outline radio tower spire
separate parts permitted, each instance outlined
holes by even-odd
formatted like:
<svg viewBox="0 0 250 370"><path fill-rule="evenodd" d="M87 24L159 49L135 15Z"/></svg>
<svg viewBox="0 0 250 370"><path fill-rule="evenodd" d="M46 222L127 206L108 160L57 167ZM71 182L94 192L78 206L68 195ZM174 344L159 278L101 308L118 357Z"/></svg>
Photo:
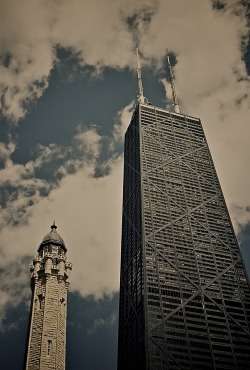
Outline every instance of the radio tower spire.
<svg viewBox="0 0 250 370"><path fill-rule="evenodd" d="M177 97L175 89L174 78L172 68L169 57L168 50L169 49L166 49L167 53L167 57L168 67L170 75L170 79L171 87L172 91L173 103L174 112L176 113L180 113L180 107L178 103Z"/></svg>
<svg viewBox="0 0 250 370"><path fill-rule="evenodd" d="M138 102L143 103L145 103L145 99L143 93L142 79L141 74L141 69L139 57L138 48L136 48L137 62L137 72L138 88Z"/></svg>

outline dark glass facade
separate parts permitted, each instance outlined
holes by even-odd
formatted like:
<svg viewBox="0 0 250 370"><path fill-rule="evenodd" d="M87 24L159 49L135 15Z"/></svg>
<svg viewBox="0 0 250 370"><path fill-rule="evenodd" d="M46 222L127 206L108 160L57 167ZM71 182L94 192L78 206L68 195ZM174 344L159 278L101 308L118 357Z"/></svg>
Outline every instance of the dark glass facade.
<svg viewBox="0 0 250 370"><path fill-rule="evenodd" d="M126 133L125 143L121 264L118 351L118 370L145 369L149 370L174 369L250 369L250 292L239 249L219 182L201 124L199 119L175 113L149 105L139 103Z"/></svg>

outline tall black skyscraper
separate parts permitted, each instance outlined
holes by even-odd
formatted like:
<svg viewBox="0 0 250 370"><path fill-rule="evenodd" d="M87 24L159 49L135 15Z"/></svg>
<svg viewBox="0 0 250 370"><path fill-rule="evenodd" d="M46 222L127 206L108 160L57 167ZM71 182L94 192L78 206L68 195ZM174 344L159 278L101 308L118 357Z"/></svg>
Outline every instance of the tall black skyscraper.
<svg viewBox="0 0 250 370"><path fill-rule="evenodd" d="M138 66L139 96L138 103L126 133L125 144L121 261L118 354L118 370L147 369L153 370L168 369L248 369L250 365L250 292L238 245L200 120L180 113L173 88L175 113L148 104L143 96L139 64Z"/></svg>

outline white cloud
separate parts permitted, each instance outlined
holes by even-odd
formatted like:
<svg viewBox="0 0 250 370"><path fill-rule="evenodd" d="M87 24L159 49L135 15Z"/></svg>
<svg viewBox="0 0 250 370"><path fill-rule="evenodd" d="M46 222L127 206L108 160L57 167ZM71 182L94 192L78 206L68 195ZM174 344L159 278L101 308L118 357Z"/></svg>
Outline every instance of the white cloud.
<svg viewBox="0 0 250 370"><path fill-rule="evenodd" d="M90 335L91 335L97 332L101 327L105 326L109 326L114 324L117 318L115 312L114 312L107 318L101 318L95 319L91 327L87 329L87 334Z"/></svg>
<svg viewBox="0 0 250 370"><path fill-rule="evenodd" d="M65 176L70 172L75 172L83 167L84 164L94 168L96 159L100 153L100 146L101 138L97 133L94 127L87 129L81 124L79 124L75 135L72 140L72 146L66 147L62 147L55 144L51 144L45 147L39 144L37 147L37 152L38 156L35 160L31 160L24 164L17 164L12 161L10 156L15 149L15 145L12 141L8 144L0 143L0 148L2 148L2 157L4 161L4 166L0 171L0 185L3 190L3 195L5 192L5 204L2 208L0 216L0 229L10 224L14 225L27 223L33 212L33 207L40 201L42 197L41 193L49 193L53 188L57 188L60 179ZM57 169L54 170L54 176L48 181L36 177L36 170L46 165L48 168L55 159L62 162ZM5 191L6 186L11 189Z"/></svg>
<svg viewBox="0 0 250 370"><path fill-rule="evenodd" d="M12 307L19 304L23 300L27 300L30 296L30 291L29 284L27 284L27 270L28 269L24 270L25 262L27 263L27 259L20 258L22 259L15 260L15 263L12 262L4 265L4 270L1 274L0 300L0 330L3 330L2 322L5 317L6 311L11 304ZM9 330L13 327L12 323L7 327L5 326L4 330ZM4 256L1 251L1 258L4 258Z"/></svg>
<svg viewBox="0 0 250 370"><path fill-rule="evenodd" d="M27 100L36 100L48 86L50 72L56 62L54 51L55 45L71 48L78 55L80 63L88 63L100 68L104 66L119 68L135 65L134 48L135 33L130 32L125 21L128 16L136 15L137 33L145 63L151 63L153 57L160 68L166 46L177 55L178 62L174 69L178 94L183 112L200 117L203 123L220 180L236 224L249 222L250 218L247 206L249 202L250 175L247 171L249 154L249 82L242 56L242 37L247 37L247 23L243 7L236 1L227 1L227 9L223 12L213 11L210 1L188 0L135 1L131 0L120 2L115 0L97 1L62 1L58 2L31 0L5 2L1 2L0 21L1 28L0 51L5 63L0 67L0 82L2 97L2 114L15 120L25 115ZM1 267L13 263L24 255L34 255L35 249L48 229L50 223L55 219L59 229L69 248L69 260L73 262L72 282L71 289L77 290L83 295L91 294L97 297L117 291L118 286L121 216L122 158L111 158L109 162L110 173L102 178L94 177L96 161L100 153L101 139L95 130L85 131L80 127L73 141L74 147L62 148L52 143L46 148L41 145L38 158L23 165L14 164L9 158L14 149L14 144L1 144L0 152L6 166L1 171L1 180L18 190L14 197L7 200L9 206L3 210L0 222L4 227L1 233ZM55 186L34 177L35 171L45 162L50 163L55 156L63 161L54 174L64 176L55 182ZM131 104L119 113L113 136L114 143L120 142L131 113ZM1 298L3 308L11 301L11 288L7 287ZM25 222L16 227L8 222L18 214ZM50 192L48 198L42 198L39 191L43 187ZM146 13L141 12L142 8L147 8L152 17L146 22ZM3 282L10 276L4 274ZM14 277L10 282L14 285L16 281ZM109 147L114 150L114 144Z"/></svg>
<svg viewBox="0 0 250 370"><path fill-rule="evenodd" d="M76 146L77 146L79 150L87 152L90 157L91 155L94 159L95 158L100 154L100 146L101 138L93 127L91 130L83 130L81 125L78 125L77 129L77 133L74 137L74 142Z"/></svg>
<svg viewBox="0 0 250 370"><path fill-rule="evenodd" d="M5 165L5 162L9 160L10 155L15 151L15 144L12 142L7 143L1 142L0 143L0 160L2 160Z"/></svg>
<svg viewBox="0 0 250 370"><path fill-rule="evenodd" d="M33 231L39 242L48 227L48 223L55 219L58 225L58 229L65 241L69 241L69 260L73 263L72 282L72 289L76 289L83 295L93 295L100 298L104 293L109 294L118 289L121 218L122 184L122 158L110 161L110 174L100 178L93 177L94 171L94 165L85 166L75 174L66 176L62 181L59 188L53 190L47 198L42 200L34 211L28 229ZM29 250L32 254L35 248L30 244ZM39 224L39 233L35 233ZM46 214L46 220L43 219Z"/></svg>
<svg viewBox="0 0 250 370"><path fill-rule="evenodd" d="M49 31L51 21L48 6L41 6L42 3L38 0L11 1L1 0L0 17L0 25L1 29L0 44L0 54L2 58L2 62L0 66L0 84L2 101L1 108L3 114L8 117L17 120L25 114L27 110L24 103L35 100L42 95L48 84L48 77L53 66L55 57Z"/></svg>
<svg viewBox="0 0 250 370"><path fill-rule="evenodd" d="M140 48L146 59L155 58L161 59L165 53L166 46L176 54L178 62L174 69L176 87L182 112L201 118L208 142L229 208L236 228L238 229L238 224L244 224L250 221L250 213L245 209L249 203L250 174L246 169L248 165L250 128L249 124L250 106L249 100L250 92L250 82L242 56L244 49L243 39L247 40L249 29L247 25L246 10L238 1L227 1L224 12L215 12L212 8L210 1L191 0L187 2L179 0L171 0L167 1L160 1L157 11L148 27L142 35ZM168 84L162 81L167 92L167 98L171 98Z"/></svg>
<svg viewBox="0 0 250 370"><path fill-rule="evenodd" d="M99 70L104 66L120 68L134 63L134 48L133 37L126 22L127 18L142 9L151 6L151 0L128 0L121 2L114 0L98 1L100 0L45 1L35 0L13 1L2 0L0 11L0 56L2 60L0 67L0 87L2 103L0 107L3 115L17 121L27 113L27 103L34 101L43 94L48 85L50 73L56 61L55 50L57 46L69 48L77 54L80 63L93 65Z"/></svg>
<svg viewBox="0 0 250 370"><path fill-rule="evenodd" d="M35 177L35 170L42 162L42 157L36 161L30 161L23 165L14 163L13 162L10 157L15 148L15 144L11 142L7 144L0 143L0 149L3 148L2 155L1 155L4 161L4 167L0 171L0 184L2 196L2 200L4 201L5 205L1 207L0 220L0 230L10 223L22 222L27 222L27 220L30 215L31 206L40 199L40 191L49 191L50 185L43 180ZM11 191L7 190L6 188L11 189Z"/></svg>
<svg viewBox="0 0 250 370"><path fill-rule="evenodd" d="M106 294L110 294L118 290L120 249L122 186L122 174L123 162L122 157L111 158L105 165L109 170L108 175L99 178L94 176L99 155L102 137L97 134L95 128L86 130L83 125L79 125L71 146L67 148L60 148L54 144L47 148L39 147L39 158L24 165L16 165L8 159L4 174L5 181L17 188L17 194L14 199L10 198L6 207L2 209L2 216L0 220L1 238L0 247L1 253L0 268L4 268L1 274L2 297L0 301L0 318L4 317L5 309L10 304L19 303L23 296L15 293L15 286L22 290L24 286L28 286L27 274L28 270L27 260L22 260L22 256L29 256L31 261L42 238L50 230L50 225L55 218L60 233L64 239L69 250L68 258L73 264L73 269L70 289L79 291L84 297L90 295L99 298ZM64 156L65 160L57 171L63 174L63 178L55 183L52 188L48 182L35 179L34 169L42 165L48 154L47 163L53 160L53 155ZM48 197L42 197L38 190L41 183L50 190ZM72 173L68 172L69 162L76 170ZM16 271L22 270L22 280ZM33 195L29 194L30 187L34 190ZM67 155L71 153L71 160Z"/></svg>
<svg viewBox="0 0 250 370"><path fill-rule="evenodd" d="M125 133L130 122L135 105L134 101L133 101L128 104L128 105L118 112L117 117L117 121L114 126L113 131L113 137L110 144L110 150L114 149L116 144L124 141Z"/></svg>
<svg viewBox="0 0 250 370"><path fill-rule="evenodd" d="M51 222L55 219L58 226L58 230L64 239L68 248L68 260L73 263L73 269L70 289L79 291L83 296L92 295L99 298L106 294L110 294L118 290L120 253L121 213L122 189L122 159L119 158L109 162L110 174L101 178L93 178L94 166L85 166L75 174L65 176L61 182L59 187L53 190L47 198L40 199L31 209L31 216L28 224L17 226L6 226L1 233L1 267L11 265L16 266L16 261L24 255L35 255L36 249L43 237L49 230ZM3 274L2 281L7 281L9 277ZM27 270L28 266L23 265L22 269ZM18 275L14 283L20 279Z"/></svg>

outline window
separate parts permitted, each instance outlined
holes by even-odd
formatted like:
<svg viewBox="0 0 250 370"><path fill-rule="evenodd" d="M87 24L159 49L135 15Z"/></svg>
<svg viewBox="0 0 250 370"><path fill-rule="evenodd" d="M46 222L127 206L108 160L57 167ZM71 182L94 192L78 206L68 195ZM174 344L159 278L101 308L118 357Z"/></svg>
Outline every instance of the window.
<svg viewBox="0 0 250 370"><path fill-rule="evenodd" d="M65 305L65 299L62 297L60 300L60 306L61 314L63 314Z"/></svg>
<svg viewBox="0 0 250 370"><path fill-rule="evenodd" d="M47 355L50 356L52 347L52 340L48 340L47 345Z"/></svg>
<svg viewBox="0 0 250 370"><path fill-rule="evenodd" d="M41 294L38 295L38 302L40 311L41 310L43 309L43 295Z"/></svg>

